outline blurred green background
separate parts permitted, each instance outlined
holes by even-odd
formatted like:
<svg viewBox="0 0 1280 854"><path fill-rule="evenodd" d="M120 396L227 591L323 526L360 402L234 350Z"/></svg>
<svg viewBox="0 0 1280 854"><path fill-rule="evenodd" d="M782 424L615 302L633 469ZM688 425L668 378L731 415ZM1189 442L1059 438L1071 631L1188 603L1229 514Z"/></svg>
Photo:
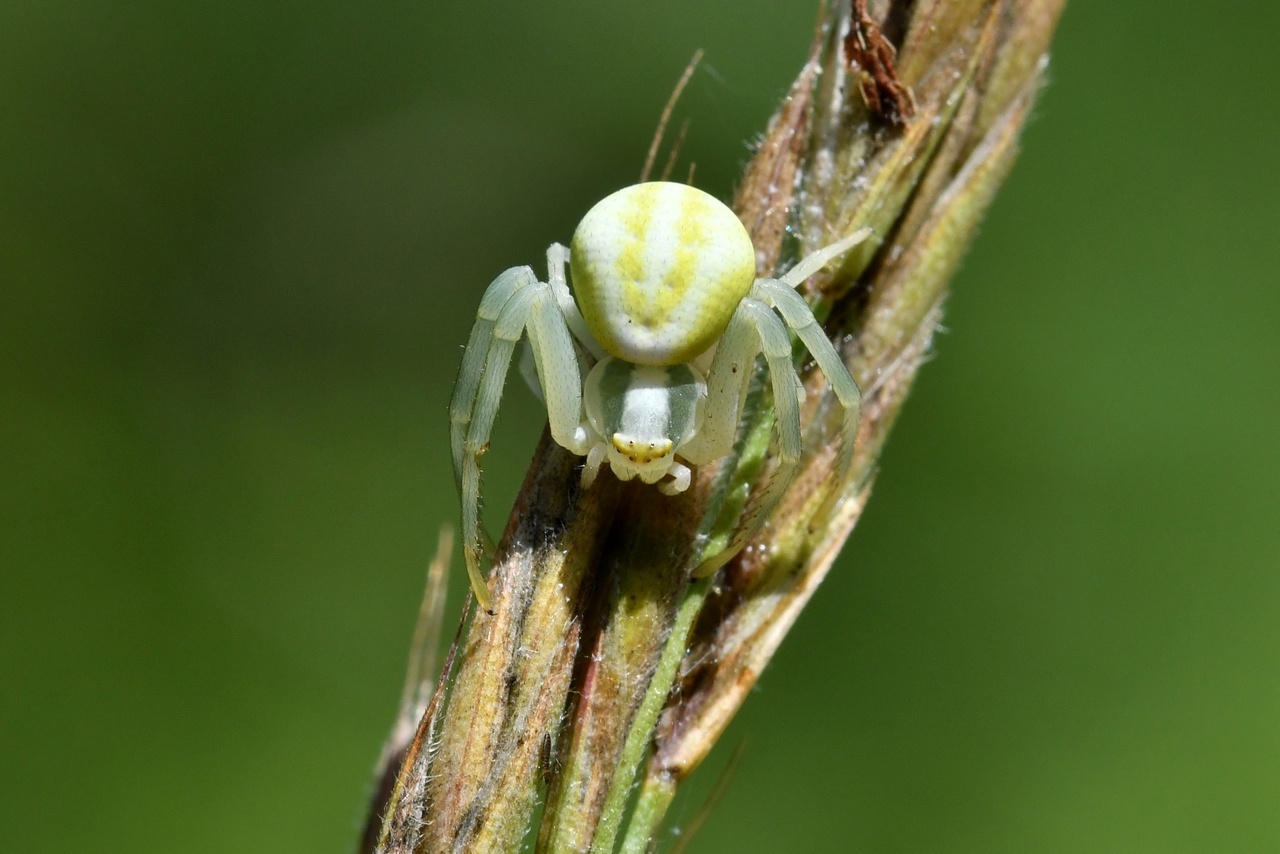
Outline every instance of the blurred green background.
<svg viewBox="0 0 1280 854"><path fill-rule="evenodd" d="M0 851L13 852L347 852L356 836L375 758L394 713L411 626L437 527L457 514L446 449L446 402L478 295L500 269L536 261L603 194L636 178L661 104L695 47L708 53L684 103L699 186L727 198L754 137L803 60L816 3L751 0L520 3L5 0L0 9ZM729 790L689 849L700 852L1272 852L1280 850L1280 376L1275 49L1280 14L1272 3L1077 2L1062 21L1051 76L1017 166L956 282L943 335L886 453L873 501L849 548L674 817L687 824L734 744L747 746ZM506 511L542 425L533 398L513 382L491 460L488 493L494 519Z"/></svg>

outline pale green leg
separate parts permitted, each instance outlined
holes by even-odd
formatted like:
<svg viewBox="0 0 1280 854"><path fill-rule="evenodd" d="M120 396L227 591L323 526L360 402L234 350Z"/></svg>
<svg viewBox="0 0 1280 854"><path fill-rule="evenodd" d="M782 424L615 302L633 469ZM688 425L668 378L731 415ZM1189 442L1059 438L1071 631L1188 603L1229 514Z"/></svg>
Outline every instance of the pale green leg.
<svg viewBox="0 0 1280 854"><path fill-rule="evenodd" d="M694 464L708 463L726 456L733 451L748 385L754 372L755 360L761 349L759 337L747 315L739 310L734 315L720 339L713 359L707 373L707 396L702 407L702 418L696 435L676 450L681 457Z"/></svg>
<svg viewBox="0 0 1280 854"><path fill-rule="evenodd" d="M547 249L548 281L555 295L556 301L571 332L596 361L602 359L606 354L592 336L567 284L565 269L569 256L569 249L559 243L554 243Z"/></svg>
<svg viewBox="0 0 1280 854"><path fill-rule="evenodd" d="M668 471L672 478L672 480L660 482L658 486L659 491L668 496L674 496L688 489L692 480L692 471L686 466L677 461L673 461Z"/></svg>
<svg viewBox="0 0 1280 854"><path fill-rule="evenodd" d="M754 285L749 295L774 307L812 355L844 410L841 446L835 470L842 481L849 468L856 442L861 412L861 393L842 359L815 318L807 303L796 291L780 280L760 279Z"/></svg>
<svg viewBox="0 0 1280 854"><path fill-rule="evenodd" d="M450 406L451 436L451 449L456 483L461 491L464 444L472 415L477 391L488 355L494 326L502 310L512 295L519 289L537 281L530 267L516 267L503 272L491 284L483 296L465 351Z"/></svg>
<svg viewBox="0 0 1280 854"><path fill-rule="evenodd" d="M591 444L589 432L584 424L582 406L583 383L576 352L565 318L550 288L546 288L540 295L529 318L528 333L547 410L552 438L561 446L580 456L588 454Z"/></svg>
<svg viewBox="0 0 1280 854"><path fill-rule="evenodd" d="M845 238L816 251L807 256L788 272L778 279L792 288L797 287L812 275L822 269L829 262L864 240L874 232L868 227L859 230Z"/></svg>
<svg viewBox="0 0 1280 854"><path fill-rule="evenodd" d="M565 271L570 251L561 244L553 243L547 250L548 282L555 296L555 301L572 336L585 352L586 356L574 348L580 375L585 376L595 362L604 357L605 353L594 340L578 308L567 283ZM526 347L522 353L520 371L526 383L539 400L545 400L538 372L534 362L533 347Z"/></svg>
<svg viewBox="0 0 1280 854"><path fill-rule="evenodd" d="M481 380L492 340L493 329L502 310L515 292L537 282L532 270L527 266L508 269L498 276L483 295L463 358L450 407L450 443L456 483L461 497L463 490L463 467L464 447L475 403L476 393ZM479 537L481 546L486 553L492 554L494 544L482 521L479 525Z"/></svg>
<svg viewBox="0 0 1280 854"><path fill-rule="evenodd" d="M482 607L488 610L490 606L488 591L480 566L483 558L480 512L480 457L486 450L501 398L513 352L538 296L536 284L523 288L514 293L503 308L495 324L464 446L462 473L462 540L464 557L473 590Z"/></svg>
<svg viewBox="0 0 1280 854"><path fill-rule="evenodd" d="M703 563L695 572L695 576L704 576L724 565L743 548L773 510L792 481L802 451L799 404L804 392L796 370L791 360L791 343L786 327L769 306L755 299L747 298L740 305L734 321L740 316L752 326L768 364L773 390L778 447L778 464L763 491L752 498L731 541L725 550Z"/></svg>
<svg viewBox="0 0 1280 854"><path fill-rule="evenodd" d="M480 514L481 456L486 452L501 399L515 346L527 330L535 358L554 440L574 453L585 454L591 444L582 419L582 383L573 342L550 285L535 280L515 286L486 333L488 344L470 413L459 406L460 414L454 418L455 427L468 426L461 456L462 519L464 554L472 587L482 607L490 608L487 585L481 570L484 537ZM473 373L467 375L468 387L460 380L455 399L474 385ZM464 368L471 354L470 349L464 358Z"/></svg>

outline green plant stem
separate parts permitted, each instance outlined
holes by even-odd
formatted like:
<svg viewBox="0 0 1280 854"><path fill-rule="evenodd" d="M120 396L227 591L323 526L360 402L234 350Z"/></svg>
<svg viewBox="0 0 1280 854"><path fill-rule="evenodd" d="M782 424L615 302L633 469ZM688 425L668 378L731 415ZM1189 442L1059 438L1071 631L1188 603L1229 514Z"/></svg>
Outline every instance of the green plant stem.
<svg viewBox="0 0 1280 854"><path fill-rule="evenodd" d="M591 848L592 854L612 854L621 821L638 767L647 751L656 723L676 678L696 619L706 598L711 578L703 578L691 583L681 603L655 672L629 730L615 773L610 783L604 806ZM623 850L629 852L636 820L634 816ZM664 808L655 814L655 821L661 819Z"/></svg>
<svg viewBox="0 0 1280 854"><path fill-rule="evenodd" d="M622 845L621 854L645 854L675 796L677 789L677 782L671 775L661 774L648 776L643 784Z"/></svg>
<svg viewBox="0 0 1280 854"><path fill-rule="evenodd" d="M680 665L687 653L690 636L707 597L713 576L691 581L678 608L655 671L626 737L621 757L611 781L591 849L592 854L611 854L639 765L651 742L658 719L679 673ZM713 500L712 506L718 505L708 529L709 536L695 566L725 548L745 500L745 485L758 474L767 454L775 416L771 407L762 407L759 392L754 392L748 402L744 422L754 425L746 432L736 463L723 478L718 500ZM623 846L647 845L636 836L653 829L665 813L668 802L650 801L633 817Z"/></svg>

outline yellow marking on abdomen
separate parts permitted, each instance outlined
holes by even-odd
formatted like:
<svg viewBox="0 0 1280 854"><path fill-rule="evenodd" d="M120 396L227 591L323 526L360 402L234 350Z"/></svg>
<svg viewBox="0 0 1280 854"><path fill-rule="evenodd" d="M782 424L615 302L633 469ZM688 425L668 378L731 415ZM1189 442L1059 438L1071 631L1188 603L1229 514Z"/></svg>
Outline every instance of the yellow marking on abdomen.
<svg viewBox="0 0 1280 854"><path fill-rule="evenodd" d="M680 184L658 183L628 187L603 200L586 216L575 235L571 259L575 294L590 329L603 349L620 358L640 364L668 365L690 360L705 351L721 333L754 278L754 251L744 228L730 209L703 192Z"/></svg>

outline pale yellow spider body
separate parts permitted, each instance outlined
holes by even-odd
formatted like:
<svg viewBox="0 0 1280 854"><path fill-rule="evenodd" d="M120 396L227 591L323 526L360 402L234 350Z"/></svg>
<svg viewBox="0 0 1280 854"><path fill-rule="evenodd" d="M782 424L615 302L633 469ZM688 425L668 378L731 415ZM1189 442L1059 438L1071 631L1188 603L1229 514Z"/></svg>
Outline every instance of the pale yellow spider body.
<svg viewBox="0 0 1280 854"><path fill-rule="evenodd" d="M570 261L574 295L589 330L601 347L611 355L638 365L670 365L693 361L717 341L755 280L755 251L745 227L731 210L707 193L684 184L655 182L625 187L597 203L582 220L571 243Z"/></svg>
<svg viewBox="0 0 1280 854"><path fill-rule="evenodd" d="M548 282L540 282L529 267L512 268L498 277L484 294L463 360L451 406L451 448L462 501L464 551L473 588L482 606L488 608L488 588L480 567L487 539L479 519L481 456L486 450L515 346L526 334L533 360L527 376L546 404L552 439L576 455L586 456L581 485L589 488L606 462L617 478L654 484L667 495L689 488L693 467L727 456L733 449L746 392L758 356L764 355L770 375L776 420L778 462L766 486L755 495L727 549L699 569L712 571L741 549L791 481L801 454L800 405L805 394L792 358L791 331L811 353L845 411L844 432L838 470L847 469L856 436L860 394L845 365L795 286L866 236L865 229L812 254L779 279L755 278L756 256L749 235L735 214L712 196L686 185L657 182L624 187L593 206L576 229L570 251L555 243L548 250ZM572 291L564 275L566 260L572 271Z"/></svg>

